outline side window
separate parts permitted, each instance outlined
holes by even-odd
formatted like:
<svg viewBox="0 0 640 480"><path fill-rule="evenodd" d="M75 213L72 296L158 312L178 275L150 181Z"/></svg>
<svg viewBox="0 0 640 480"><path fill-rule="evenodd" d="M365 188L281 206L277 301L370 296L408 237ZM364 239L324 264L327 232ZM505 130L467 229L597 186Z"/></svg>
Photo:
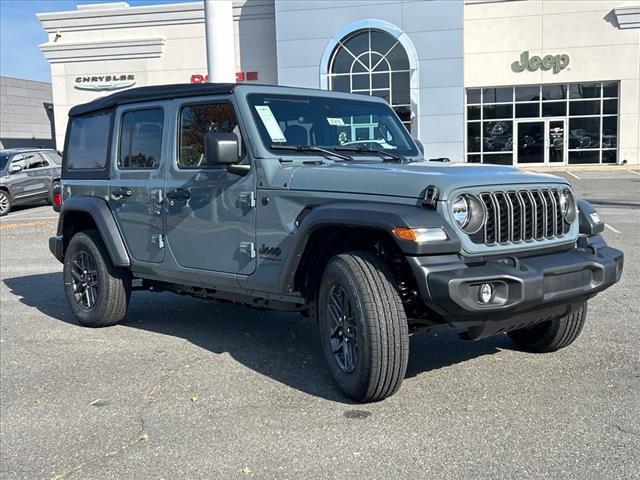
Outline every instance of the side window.
<svg viewBox="0 0 640 480"><path fill-rule="evenodd" d="M124 113L122 117L118 164L119 168L128 169L153 169L158 167L160 163L162 144L162 136L164 113L162 107L153 109L130 111Z"/></svg>
<svg viewBox="0 0 640 480"><path fill-rule="evenodd" d="M33 169L46 167L50 166L46 159L44 159L39 153L33 152L35 153L30 153L25 155L25 159L27 163L27 169Z"/></svg>
<svg viewBox="0 0 640 480"><path fill-rule="evenodd" d="M41 153L44 157L48 159L50 164L60 166L62 162L62 158L61 157L57 152L51 151L47 151L45 152L41 152Z"/></svg>
<svg viewBox="0 0 640 480"><path fill-rule="evenodd" d="M28 166L28 162L26 161L25 160L25 156L21 154L17 154L19 155L14 155L11 161L11 165L14 166L14 165L18 165L22 167L22 170L26 170Z"/></svg>
<svg viewBox="0 0 640 480"><path fill-rule="evenodd" d="M73 118L69 133L66 156L67 162L67 169L72 170L95 169L104 169L107 161L108 147L110 138L111 112L103 112L95 114Z"/></svg>
<svg viewBox="0 0 640 480"><path fill-rule="evenodd" d="M221 103L193 105L183 107L180 114L179 125L179 143L178 166L182 168L206 168L205 159L204 139L206 134L215 132L228 133L234 133L238 137L239 149L239 159L243 157L243 147L241 133L233 106L227 102Z"/></svg>

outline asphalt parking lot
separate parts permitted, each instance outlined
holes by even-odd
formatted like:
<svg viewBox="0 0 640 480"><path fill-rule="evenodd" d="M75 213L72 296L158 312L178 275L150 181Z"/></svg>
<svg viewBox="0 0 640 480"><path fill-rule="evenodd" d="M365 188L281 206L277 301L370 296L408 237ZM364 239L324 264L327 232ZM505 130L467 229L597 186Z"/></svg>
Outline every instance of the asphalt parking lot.
<svg viewBox="0 0 640 480"><path fill-rule="evenodd" d="M474 343L460 340L449 330L412 337L409 369L400 393L381 403L362 405L350 403L338 392L325 368L315 324L309 319L160 293L134 293L128 316L120 326L100 330L78 327L63 299L61 265L48 253L47 238L55 231L56 219L50 207L21 208L0 220L0 374L0 476L4 479L139 479L308 478L581 479L640 479L640 298L637 287L640 276L640 170L576 171L560 173L571 181L579 195L592 201L607 224L606 241L626 253L623 281L590 302L589 320L579 340L557 353L538 355L517 351L505 335Z"/></svg>

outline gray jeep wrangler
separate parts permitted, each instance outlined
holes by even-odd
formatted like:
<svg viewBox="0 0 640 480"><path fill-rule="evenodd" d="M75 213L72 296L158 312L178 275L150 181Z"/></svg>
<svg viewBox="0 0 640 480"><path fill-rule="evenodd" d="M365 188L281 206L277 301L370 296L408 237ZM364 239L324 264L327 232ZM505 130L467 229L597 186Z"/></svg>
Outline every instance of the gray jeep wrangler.
<svg viewBox="0 0 640 480"><path fill-rule="evenodd" d="M585 321L588 299L621 279L623 253L607 246L601 235L603 224L589 203L575 200L571 187L563 178L525 172L509 167L449 163L442 159L424 160L420 144L412 139L398 117L381 98L323 91L255 85L204 84L145 87L120 92L71 109L62 169L62 199L57 236L50 238L50 250L64 265L64 288L69 306L81 324L93 327L116 325L125 316L132 290L170 291L261 308L294 311L316 318L326 359L337 384L348 397L363 402L383 400L399 389L408 361L409 334L449 324L470 340L505 333L522 349L543 353L563 348L577 339Z"/></svg>

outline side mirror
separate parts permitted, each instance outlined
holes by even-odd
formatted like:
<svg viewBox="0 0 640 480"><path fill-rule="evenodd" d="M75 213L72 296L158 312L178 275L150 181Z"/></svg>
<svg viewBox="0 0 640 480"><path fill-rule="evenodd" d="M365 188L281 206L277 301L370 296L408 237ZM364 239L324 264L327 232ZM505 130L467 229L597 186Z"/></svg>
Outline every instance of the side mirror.
<svg viewBox="0 0 640 480"><path fill-rule="evenodd" d="M421 153L422 154L424 155L424 146L422 142L416 138L413 139Z"/></svg>
<svg viewBox="0 0 640 480"><path fill-rule="evenodd" d="M11 165L9 172L10 174L14 174L19 172L23 170L23 168L21 165L17 164L13 165Z"/></svg>
<svg viewBox="0 0 640 480"><path fill-rule="evenodd" d="M227 165L237 164L239 152L238 141L236 135L232 133L208 133L205 137L205 158L206 166Z"/></svg>

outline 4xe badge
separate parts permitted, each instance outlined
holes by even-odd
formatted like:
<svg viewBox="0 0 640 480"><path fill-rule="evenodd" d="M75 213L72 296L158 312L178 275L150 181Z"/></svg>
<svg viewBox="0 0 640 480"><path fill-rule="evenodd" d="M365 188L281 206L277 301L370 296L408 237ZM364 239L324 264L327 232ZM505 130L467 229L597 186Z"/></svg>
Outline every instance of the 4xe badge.
<svg viewBox="0 0 640 480"><path fill-rule="evenodd" d="M281 253L282 253L280 248L278 247L271 247L264 244L263 243L259 250L259 254L264 257L276 257L274 258L280 257Z"/></svg>

